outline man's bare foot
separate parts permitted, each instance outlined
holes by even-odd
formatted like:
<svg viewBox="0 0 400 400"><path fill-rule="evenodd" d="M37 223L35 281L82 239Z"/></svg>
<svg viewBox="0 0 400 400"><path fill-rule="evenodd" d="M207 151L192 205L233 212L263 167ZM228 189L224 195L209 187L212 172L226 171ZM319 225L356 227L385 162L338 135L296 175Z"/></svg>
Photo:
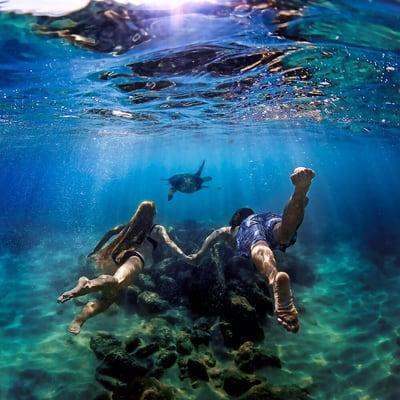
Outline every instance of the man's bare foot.
<svg viewBox="0 0 400 400"><path fill-rule="evenodd" d="M290 178L294 186L296 186L296 189L303 190L306 192L311 184L311 180L315 177L315 173L312 169L303 167L297 167L293 172Z"/></svg>
<svg viewBox="0 0 400 400"><path fill-rule="evenodd" d="M69 332L75 335L78 335L80 333L81 327L83 323L84 322L80 322L75 319L74 319L69 326L68 329Z"/></svg>
<svg viewBox="0 0 400 400"><path fill-rule="evenodd" d="M287 330L294 333L297 333L299 329L298 313L295 306L293 302L293 298L290 285L290 279L288 275L284 272L278 272L276 276L275 280L273 284L273 288L275 303L275 312L277 319L278 323L280 324Z"/></svg>
<svg viewBox="0 0 400 400"><path fill-rule="evenodd" d="M79 278L78 283L74 288L69 291L64 292L61 296L58 297L57 302L59 303L63 303L75 297L79 294L83 294L82 291L89 280L87 277L83 277Z"/></svg>

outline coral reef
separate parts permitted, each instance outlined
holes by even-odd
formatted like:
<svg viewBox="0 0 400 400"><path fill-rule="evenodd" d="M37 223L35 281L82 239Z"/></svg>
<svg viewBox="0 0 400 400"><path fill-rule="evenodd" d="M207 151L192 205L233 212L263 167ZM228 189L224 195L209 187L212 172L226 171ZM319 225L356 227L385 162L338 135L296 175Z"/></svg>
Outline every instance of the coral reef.
<svg viewBox="0 0 400 400"><path fill-rule="evenodd" d="M248 260L234 257L225 246L217 244L199 267L193 267L176 258L170 258L162 251L156 252L154 265L144 270L135 283L121 297L129 301L119 302L131 311L139 313L143 319L140 325L122 340L107 332L98 332L91 337L90 346L100 362L96 372L96 378L107 390L112 392L112 399L169 399L182 397L178 390L162 383L169 370L176 379L186 382L195 390L207 392L207 398L227 398L231 396L246 399L307 399L308 393L296 387L274 387L261 376L255 374L264 367L281 368L281 361L277 356L254 344L263 340L266 315L271 313L273 308L267 285ZM207 235L208 231L197 226L171 232L177 242L191 243L190 238Z"/></svg>

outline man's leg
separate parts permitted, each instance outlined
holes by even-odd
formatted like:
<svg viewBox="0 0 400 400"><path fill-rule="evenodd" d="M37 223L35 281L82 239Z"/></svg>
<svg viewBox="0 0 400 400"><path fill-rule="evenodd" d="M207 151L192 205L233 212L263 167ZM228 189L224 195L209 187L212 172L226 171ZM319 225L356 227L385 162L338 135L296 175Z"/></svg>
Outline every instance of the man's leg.
<svg viewBox="0 0 400 400"><path fill-rule="evenodd" d="M310 169L302 167L296 168L291 176L291 180L295 188L294 192L284 210L281 222L276 224L274 231L275 237L280 244L289 244L299 226L301 225L304 217L304 210L308 202L307 193L311 184L311 180L315 177L315 172Z"/></svg>
<svg viewBox="0 0 400 400"><path fill-rule="evenodd" d="M277 317L277 321L287 330L296 333L299 329L298 313L294 305L290 284L290 277L284 272L278 272L275 258L273 252L270 248L267 243L263 241L259 241L251 248L251 258L257 269L267 280L271 288L274 295L274 303L275 313Z"/></svg>
<svg viewBox="0 0 400 400"><path fill-rule="evenodd" d="M89 280L88 278L84 277L79 278L78 283L74 288L62 294L56 301L60 303L63 303L73 298L82 296L94 292L105 290L116 290L125 285L130 285L126 282L131 282L141 270L143 263L138 257L134 256L128 259L125 263L118 268L114 275L101 275L95 279Z"/></svg>

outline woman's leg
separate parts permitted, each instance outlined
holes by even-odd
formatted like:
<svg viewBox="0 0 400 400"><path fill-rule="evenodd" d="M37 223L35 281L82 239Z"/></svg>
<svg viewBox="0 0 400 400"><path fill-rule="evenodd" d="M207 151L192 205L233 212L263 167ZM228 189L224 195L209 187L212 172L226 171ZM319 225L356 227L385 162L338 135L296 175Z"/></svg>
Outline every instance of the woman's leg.
<svg viewBox="0 0 400 400"><path fill-rule="evenodd" d="M57 300L58 303L63 303L72 299L73 298L83 296L89 293L94 292L115 286L116 282L112 275L101 275L94 279L90 280L86 277L83 276L79 278L77 285L72 289L63 293Z"/></svg>
<svg viewBox="0 0 400 400"><path fill-rule="evenodd" d="M114 301L116 297L110 295L110 296L97 300L93 301L89 301L82 309L80 313L75 317L69 326L68 331L76 335L80 333L81 326L90 318L98 314L107 310Z"/></svg>
<svg viewBox="0 0 400 400"><path fill-rule="evenodd" d="M115 301L116 295L119 289L130 286L143 267L143 263L138 257L134 256L128 259L123 265L121 265L113 276L108 275L104 275L92 280L84 279L80 278L77 287L68 292L64 293L59 299L60 303L66 301L71 298L81 296L84 294L101 290L104 291L103 297L98 300L88 302L70 324L69 331L74 334L79 334L82 325L90 318L108 309L111 304Z"/></svg>
<svg viewBox="0 0 400 400"><path fill-rule="evenodd" d="M251 248L251 258L257 269L267 280L271 288L274 295L274 303L275 313L277 317L277 321L287 330L293 332L297 332L299 329L298 313L293 302L293 298L290 285L290 277L284 272L278 272L275 258L273 252L270 248L267 243L263 241L259 241Z"/></svg>
<svg viewBox="0 0 400 400"><path fill-rule="evenodd" d="M101 275L95 279L89 280L88 278L84 277L79 278L77 285L72 289L59 296L57 300L59 303L63 303L73 298L82 296L86 294L103 290L117 290L122 286L128 286L140 271L143 265L143 263L137 256L131 257L123 264L118 268L114 275Z"/></svg>

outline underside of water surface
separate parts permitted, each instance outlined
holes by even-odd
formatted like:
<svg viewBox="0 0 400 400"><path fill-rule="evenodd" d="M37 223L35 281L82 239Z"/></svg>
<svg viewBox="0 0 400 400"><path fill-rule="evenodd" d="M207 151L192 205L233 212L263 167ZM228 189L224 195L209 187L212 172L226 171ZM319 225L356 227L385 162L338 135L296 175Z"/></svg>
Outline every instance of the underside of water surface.
<svg viewBox="0 0 400 400"><path fill-rule="evenodd" d="M253 0L166 2L73 1L57 4L24 0L0 2L0 399L229 400L308 400L396 400L400 398L400 215L399 156L400 112L400 6L397 1ZM273 312L273 300L266 280L248 259L236 257L233 250L219 242L198 266L188 264L161 245L155 250L154 259L106 311L85 323L79 335L68 333L69 323L94 293L57 305L57 296L73 287L81 275L93 278L98 274L86 257L108 229L130 220L141 200L153 200L157 208L156 223L166 227L172 239L188 254L195 252L208 234L227 223L236 209L249 206L256 212L282 213L294 189L289 175L300 165L315 170L304 220L298 230L296 243L284 252L275 251L278 269L289 273L301 328L295 335L280 327ZM201 176L211 178L192 191L178 185L172 193L170 177L180 173L193 178L204 160Z"/></svg>

